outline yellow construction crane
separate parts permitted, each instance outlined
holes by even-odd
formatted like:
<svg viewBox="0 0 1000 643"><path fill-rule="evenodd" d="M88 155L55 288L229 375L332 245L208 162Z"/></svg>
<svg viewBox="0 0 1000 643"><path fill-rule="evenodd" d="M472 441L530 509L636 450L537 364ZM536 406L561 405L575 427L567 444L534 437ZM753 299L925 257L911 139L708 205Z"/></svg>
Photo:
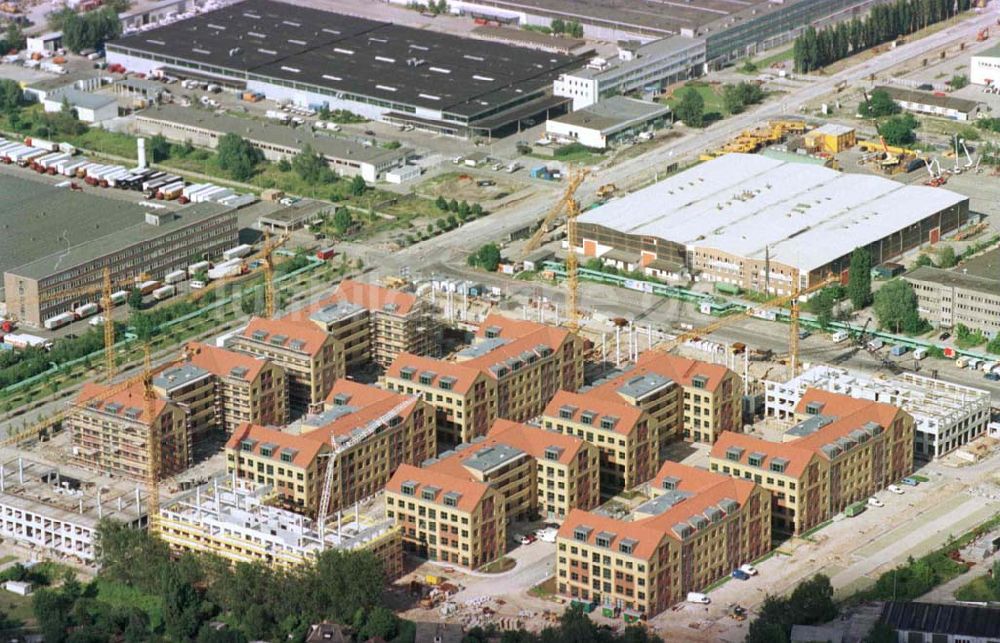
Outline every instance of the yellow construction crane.
<svg viewBox="0 0 1000 643"><path fill-rule="evenodd" d="M571 172L563 195L544 218L538 229L526 245L522 253L523 257L538 247L547 229L560 214L565 210L566 218L568 250L566 261L567 309L568 328L574 333L579 330L578 290L578 259L576 253L576 220L580 212L579 203L575 198L575 193L590 172L587 168L580 168Z"/></svg>
<svg viewBox="0 0 1000 643"><path fill-rule="evenodd" d="M159 511L159 468L161 453L161 446L159 440L159 423L154 419L157 396L153 387L154 370L151 363L151 352L148 342L144 348L144 355L143 372L140 377L143 385L144 411L149 422L149 427L147 437L147 456L148 462L146 483L147 491L147 525L150 533L155 533ZM164 368L175 363L171 361Z"/></svg>
<svg viewBox="0 0 1000 643"><path fill-rule="evenodd" d="M265 316L271 319L276 311L276 297L274 281L274 268L276 263L272 254L289 239L289 235L286 233L274 238L265 232L265 241L263 247L256 253L245 257L242 263L247 266L254 261L260 260L264 274L265 302ZM241 274L215 280L204 288L192 293L191 300L196 301L209 292L244 276L243 272Z"/></svg>
<svg viewBox="0 0 1000 643"><path fill-rule="evenodd" d="M722 317L704 326L687 331L672 339L661 342L654 346L654 350L670 351L687 341L704 335L708 335L732 323L743 320L754 315L757 310L779 307L795 302L801 297L821 289L836 282L836 278L830 277L805 289L797 290L794 294L774 298L758 306L752 306L739 313ZM798 335L796 329L794 336L797 341ZM793 305L793 311L797 310L797 305ZM794 322L797 326L797 313Z"/></svg>

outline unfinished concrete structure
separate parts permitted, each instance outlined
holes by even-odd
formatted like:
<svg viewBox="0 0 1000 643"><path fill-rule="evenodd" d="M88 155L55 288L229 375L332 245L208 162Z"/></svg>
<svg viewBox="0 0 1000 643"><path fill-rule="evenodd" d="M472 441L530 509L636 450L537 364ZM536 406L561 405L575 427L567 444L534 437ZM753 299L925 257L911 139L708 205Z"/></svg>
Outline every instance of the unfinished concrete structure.
<svg viewBox="0 0 1000 643"><path fill-rule="evenodd" d="M218 478L175 499L161 507L158 524L160 537L176 550L212 553L232 562L260 562L279 567L292 567L314 559L325 549L355 550L370 549L383 563L387 580L402 574L402 543L398 529L386 518L382 494L330 516L330 525L318 525L306 516L267 505L274 492L273 487L225 477Z"/></svg>
<svg viewBox="0 0 1000 643"><path fill-rule="evenodd" d="M0 464L0 537L28 547L43 558L69 557L84 563L92 563L97 559L94 546L98 524L104 518L114 519L136 527L145 526L147 509L145 495L138 486L119 481L87 479L85 474L69 469L59 469L47 464L17 458Z"/></svg>

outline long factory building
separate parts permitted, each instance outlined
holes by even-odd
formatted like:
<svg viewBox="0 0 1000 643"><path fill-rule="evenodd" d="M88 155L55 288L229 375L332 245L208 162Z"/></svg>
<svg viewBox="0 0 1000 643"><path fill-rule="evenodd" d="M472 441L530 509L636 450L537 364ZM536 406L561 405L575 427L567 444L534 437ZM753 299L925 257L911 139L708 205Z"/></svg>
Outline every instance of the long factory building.
<svg viewBox="0 0 1000 643"><path fill-rule="evenodd" d="M564 113L569 100L552 96L552 84L561 72L580 63L579 58L416 29L267 0L247 0L186 20L121 38L107 45L108 64L119 63L132 72L151 72L154 68L179 77L213 78L232 89L262 92L269 100L287 100L299 105L346 109L369 118L409 124L422 129L458 136L500 136L517 131L521 124Z"/></svg>
<svg viewBox="0 0 1000 643"><path fill-rule="evenodd" d="M794 292L796 281L801 289L834 275L845 281L852 253L856 247L867 247L875 264L895 259L908 250L939 241L969 220L969 198L942 188L905 185L883 177L838 172L828 168L782 161L752 154L728 154L594 209L579 217L576 252L658 277L688 272L700 280L733 284L747 290L786 295Z"/></svg>

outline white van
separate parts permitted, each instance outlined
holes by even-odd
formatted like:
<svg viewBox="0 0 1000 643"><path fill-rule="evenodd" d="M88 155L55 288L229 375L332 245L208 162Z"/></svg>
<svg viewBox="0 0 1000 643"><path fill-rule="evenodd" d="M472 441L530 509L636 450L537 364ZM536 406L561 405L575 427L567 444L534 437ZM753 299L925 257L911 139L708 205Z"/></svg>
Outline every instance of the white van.
<svg viewBox="0 0 1000 643"><path fill-rule="evenodd" d="M845 330L839 330L832 334L831 338L834 343L840 343L847 340L849 337L849 333Z"/></svg>
<svg viewBox="0 0 1000 643"><path fill-rule="evenodd" d="M929 351L925 348L921 347L915 350L913 355L916 360L921 360L927 357Z"/></svg>
<svg viewBox="0 0 1000 643"><path fill-rule="evenodd" d="M705 594L697 592L688 592L686 598L687 602L701 604L711 604L711 599Z"/></svg>
<svg viewBox="0 0 1000 643"><path fill-rule="evenodd" d="M876 338L868 342L867 346L869 350L874 351L881 349L884 345L884 340Z"/></svg>
<svg viewBox="0 0 1000 643"><path fill-rule="evenodd" d="M191 289L196 290L205 288L206 286L205 282L196 280L192 280L189 285Z"/></svg>

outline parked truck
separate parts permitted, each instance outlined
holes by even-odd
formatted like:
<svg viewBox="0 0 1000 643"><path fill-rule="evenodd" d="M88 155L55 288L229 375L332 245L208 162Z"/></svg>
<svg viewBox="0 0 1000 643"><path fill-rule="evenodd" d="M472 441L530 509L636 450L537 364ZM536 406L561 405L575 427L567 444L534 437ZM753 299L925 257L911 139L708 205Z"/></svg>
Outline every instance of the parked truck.
<svg viewBox="0 0 1000 643"><path fill-rule="evenodd" d="M54 330L70 324L76 320L75 316L71 313L61 313L45 320L43 323L44 327L49 330Z"/></svg>
<svg viewBox="0 0 1000 643"><path fill-rule="evenodd" d="M243 264L242 259L231 259L233 260L223 262L208 270L208 277L212 280L235 276L241 274L243 269Z"/></svg>
<svg viewBox="0 0 1000 643"><path fill-rule="evenodd" d="M124 290L122 291L118 291L111 294L110 298L113 305L118 305L122 304L126 302L130 293Z"/></svg>
<svg viewBox="0 0 1000 643"><path fill-rule="evenodd" d="M152 293L154 300L161 301L173 297L176 293L176 285L165 285L154 290Z"/></svg>
<svg viewBox="0 0 1000 643"><path fill-rule="evenodd" d="M138 287L140 291L143 295L148 295L161 286L161 282L154 280L148 280L140 283Z"/></svg>
<svg viewBox="0 0 1000 643"><path fill-rule="evenodd" d="M93 316L99 312L100 308L98 304L91 302L82 305L76 308L73 312L77 319L82 319Z"/></svg>
<svg viewBox="0 0 1000 643"><path fill-rule="evenodd" d="M244 257L250 254L253 247L247 244L242 244L223 252L223 258L227 261L238 258Z"/></svg>
<svg viewBox="0 0 1000 643"><path fill-rule="evenodd" d="M185 281L187 278L187 272L184 270L178 270L167 274L164 279L164 282L169 285L172 284L176 284Z"/></svg>
<svg viewBox="0 0 1000 643"><path fill-rule="evenodd" d="M187 273L189 277L194 277L198 273L203 271L207 273L207 272L211 267L211 263L208 261L202 261L189 265L187 268Z"/></svg>

